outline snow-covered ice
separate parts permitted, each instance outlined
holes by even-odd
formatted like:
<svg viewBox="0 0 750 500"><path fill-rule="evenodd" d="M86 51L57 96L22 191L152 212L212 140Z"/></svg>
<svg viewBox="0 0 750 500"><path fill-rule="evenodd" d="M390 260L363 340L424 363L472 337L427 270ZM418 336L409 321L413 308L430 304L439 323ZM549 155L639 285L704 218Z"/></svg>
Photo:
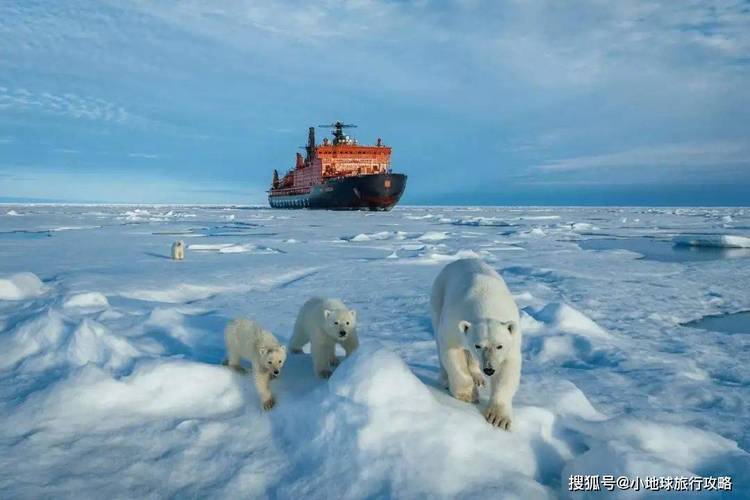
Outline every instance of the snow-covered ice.
<svg viewBox="0 0 750 500"><path fill-rule="evenodd" d="M750 336L684 326L702 317L750 309L750 257L663 261L643 259L634 251L582 249L577 243L585 238L649 238L672 244L739 246L750 237L749 209L398 207L390 213L283 211L231 207L6 205L0 225L0 498L76 497L413 498L567 498L570 474L605 474L633 476L731 476L735 493L750 492L750 375L744 355L750 351ZM489 393L482 388L480 406L457 402L441 387L427 304L432 280L445 263L464 256L482 257L503 275L523 312L524 368L512 433L491 428L480 415ZM260 410L251 378L224 368L223 328L232 317L250 316L287 341L300 305L312 295L337 296L359 311L361 348L325 381L313 379L309 355L290 355L281 378L273 382L279 405L268 413ZM190 241L185 261L170 260L170 243L189 235ZM697 492L695 498L715 498L711 492Z"/></svg>
<svg viewBox="0 0 750 500"><path fill-rule="evenodd" d="M750 237L734 235L712 234L714 235L679 235L674 238L674 242L679 245L690 246L701 246L727 248L750 248Z"/></svg>

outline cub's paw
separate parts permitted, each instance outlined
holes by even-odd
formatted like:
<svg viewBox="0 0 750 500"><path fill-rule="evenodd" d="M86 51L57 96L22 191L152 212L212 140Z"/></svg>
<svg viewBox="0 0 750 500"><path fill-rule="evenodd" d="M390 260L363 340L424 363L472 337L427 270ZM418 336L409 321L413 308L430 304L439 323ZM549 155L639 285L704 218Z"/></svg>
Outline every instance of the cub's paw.
<svg viewBox="0 0 750 500"><path fill-rule="evenodd" d="M503 406L495 404L490 404L484 412L484 417L486 418L487 422L496 427L506 430L510 430L511 426L511 414Z"/></svg>
<svg viewBox="0 0 750 500"><path fill-rule="evenodd" d="M332 375L332 371L328 369L324 369L319 372L318 375L320 378L327 379Z"/></svg>
<svg viewBox="0 0 750 500"><path fill-rule="evenodd" d="M274 407L276 403L275 398L271 397L270 398L262 402L262 406L264 410L268 411Z"/></svg>
<svg viewBox="0 0 750 500"><path fill-rule="evenodd" d="M330 360L330 366L336 368L334 367L338 367L341 361L336 357L335 357Z"/></svg>
<svg viewBox="0 0 750 500"><path fill-rule="evenodd" d="M301 354L303 353L303 349L301 348L291 348L290 351L293 354Z"/></svg>
<svg viewBox="0 0 750 500"><path fill-rule="evenodd" d="M481 387L485 386L486 382L484 377L482 375L472 374L472 378L474 383L476 387Z"/></svg>

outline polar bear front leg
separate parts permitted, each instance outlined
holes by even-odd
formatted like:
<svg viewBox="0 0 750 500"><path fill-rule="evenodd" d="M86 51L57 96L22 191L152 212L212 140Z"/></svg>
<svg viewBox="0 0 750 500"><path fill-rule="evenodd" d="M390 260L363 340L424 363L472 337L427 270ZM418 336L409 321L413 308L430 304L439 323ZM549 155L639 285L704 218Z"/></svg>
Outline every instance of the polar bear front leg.
<svg viewBox="0 0 750 500"><path fill-rule="evenodd" d="M466 357L469 371L474 383L478 387L483 387L485 384L485 379L482 373L478 362L474 356L467 350L465 350Z"/></svg>
<svg viewBox="0 0 750 500"><path fill-rule="evenodd" d="M501 428L505 430L510 430L513 416L512 400L520 384L521 364L520 359L507 359L503 364L501 369L492 376L491 381L491 394L490 401L484 413L487 422L494 426Z"/></svg>
<svg viewBox="0 0 750 500"><path fill-rule="evenodd" d="M314 335L311 340L311 352L313 359L313 366L316 376L327 379L332 375L331 365L331 360L335 355L335 342L322 332L318 335Z"/></svg>
<svg viewBox="0 0 750 500"><path fill-rule="evenodd" d="M467 359L463 347L447 349L444 354L444 360L443 364L448 375L449 389L452 395L457 399L471 403L478 401L478 393L468 369Z"/></svg>
<svg viewBox="0 0 750 500"><path fill-rule="evenodd" d="M255 369L253 372L255 385L259 395L263 410L269 410L275 406L275 399L271 393L269 385L270 378L267 371L259 369Z"/></svg>
<svg viewBox="0 0 750 500"><path fill-rule="evenodd" d="M347 358L358 348L359 344L358 337L355 330L349 334L349 335L342 343L342 347L344 348Z"/></svg>

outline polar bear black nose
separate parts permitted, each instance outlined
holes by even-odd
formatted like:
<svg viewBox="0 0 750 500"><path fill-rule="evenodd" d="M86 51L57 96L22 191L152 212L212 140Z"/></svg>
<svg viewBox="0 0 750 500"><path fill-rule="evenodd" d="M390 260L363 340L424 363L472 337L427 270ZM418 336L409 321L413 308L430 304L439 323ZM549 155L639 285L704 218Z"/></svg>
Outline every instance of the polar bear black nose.
<svg viewBox="0 0 750 500"><path fill-rule="evenodd" d="M495 370L491 368L484 368L483 370L486 375L491 376L495 373Z"/></svg>
<svg viewBox="0 0 750 500"><path fill-rule="evenodd" d="M346 332L345 330L341 330L339 333L340 338L341 337L345 337L346 336Z"/></svg>
<svg viewBox="0 0 750 500"><path fill-rule="evenodd" d="M273 375L277 375L279 374L279 370L278 369L274 369L273 373L275 374Z"/></svg>

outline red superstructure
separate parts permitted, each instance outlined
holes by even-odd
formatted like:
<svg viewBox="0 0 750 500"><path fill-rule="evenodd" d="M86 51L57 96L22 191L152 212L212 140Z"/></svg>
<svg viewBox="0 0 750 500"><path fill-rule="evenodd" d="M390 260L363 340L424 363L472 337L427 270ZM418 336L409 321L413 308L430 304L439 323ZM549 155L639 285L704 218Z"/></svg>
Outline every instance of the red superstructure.
<svg viewBox="0 0 750 500"><path fill-rule="evenodd" d="M398 202L405 188L406 175L391 172L390 166L391 148L382 144L380 139L373 145L359 145L356 140L344 134L343 129L356 126L338 122L321 127L330 127L334 129L332 142L325 138L321 144L315 144L315 128L310 126L305 158L297 152L295 167L279 179L278 171L274 170L272 187L269 191L269 204L275 208L316 208L346 210L389 210Z"/></svg>
<svg viewBox="0 0 750 500"><path fill-rule="evenodd" d="M282 179L278 180L278 174L274 170L274 181L271 191L272 195L304 194L310 192L312 187L332 178L388 173L390 165L391 148L382 144L379 138L375 146L359 145L356 140L345 135L342 129L354 125L346 125L336 121L333 142L326 138L321 145L315 145L315 132L313 127L309 128L308 144L306 147L307 155L304 159L301 154L297 153L295 168L286 173Z"/></svg>

